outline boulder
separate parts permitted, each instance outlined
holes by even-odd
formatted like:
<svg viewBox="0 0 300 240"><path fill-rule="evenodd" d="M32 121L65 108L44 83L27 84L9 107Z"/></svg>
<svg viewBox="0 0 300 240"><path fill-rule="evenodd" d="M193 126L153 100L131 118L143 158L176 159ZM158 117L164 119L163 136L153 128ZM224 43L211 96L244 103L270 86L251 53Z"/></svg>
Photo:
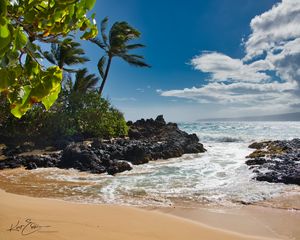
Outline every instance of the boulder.
<svg viewBox="0 0 300 240"><path fill-rule="evenodd" d="M111 175L116 175L114 174L118 173L126 171L132 170L132 166L126 161L120 160L114 160L114 162L113 160L111 164L107 169L107 173Z"/></svg>
<svg viewBox="0 0 300 240"><path fill-rule="evenodd" d="M46 155L30 155L24 156L15 154L19 149L12 151L9 158L0 162L0 169L9 168L13 168L23 166L29 170L41 167L47 167L72 168L82 171L87 171L93 173L107 173L113 175L120 172L131 170L132 168L131 164L137 165L146 163L152 160L173 158L181 156L186 153L198 153L206 151L198 138L196 134L189 134L179 129L176 123L167 123L161 114L155 120L151 119L142 119L135 122L128 122L129 130L129 138L111 139L112 140L94 139L92 141L83 141L79 135L77 138L58 140L55 147L64 149L60 152ZM81 140L81 142L75 142Z"/></svg>
<svg viewBox="0 0 300 240"><path fill-rule="evenodd" d="M75 144L71 144L66 147L63 151L61 160L58 166L62 168L72 168L77 169L81 171L88 171L94 173L102 173L106 172L106 170L102 163L101 159L98 158L98 157L89 147L82 143L77 143Z"/></svg>
<svg viewBox="0 0 300 240"><path fill-rule="evenodd" d="M251 144L249 147L257 149L246 158L251 158L245 162L247 165L251 166L251 170L257 175L254 178L259 181L264 181L277 183L294 184L300 185L300 139L292 139L294 140L278 141L271 141Z"/></svg>

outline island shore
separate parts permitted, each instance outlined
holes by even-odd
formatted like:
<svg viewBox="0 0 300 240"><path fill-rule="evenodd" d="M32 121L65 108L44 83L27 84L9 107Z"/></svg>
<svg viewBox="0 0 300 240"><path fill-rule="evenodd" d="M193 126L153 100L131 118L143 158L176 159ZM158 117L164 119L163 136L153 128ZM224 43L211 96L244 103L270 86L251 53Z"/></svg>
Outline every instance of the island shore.
<svg viewBox="0 0 300 240"><path fill-rule="evenodd" d="M268 237L274 239L282 239L291 240L300 239L300 231L299 227L300 219L300 212L295 210L279 209L275 208L250 205L247 206L233 207L219 207L205 208L201 207L195 208L160 208L159 211L187 219L207 224L216 228L220 228L246 235L255 235L263 237Z"/></svg>
<svg viewBox="0 0 300 240"><path fill-rule="evenodd" d="M248 235L243 235L220 228L213 228L201 223L161 213L134 208L121 206L107 205L96 205L72 203L58 200L35 198L13 194L0 190L0 238L9 240L20 239L24 234L24 239L54 240L67 239L91 239L134 240L167 239L178 240L185 239L226 240L275 239L274 236L266 237L255 236L255 234Z"/></svg>

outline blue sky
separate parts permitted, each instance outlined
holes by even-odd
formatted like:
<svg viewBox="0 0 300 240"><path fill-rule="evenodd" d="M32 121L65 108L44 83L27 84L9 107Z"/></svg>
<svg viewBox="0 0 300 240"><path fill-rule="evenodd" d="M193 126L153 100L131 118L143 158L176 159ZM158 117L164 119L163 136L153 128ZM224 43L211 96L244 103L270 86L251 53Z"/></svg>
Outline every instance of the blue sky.
<svg viewBox="0 0 300 240"><path fill-rule="evenodd" d="M170 1L154 0L150 1L134 0L98 0L94 9L98 24L107 15L111 23L118 21L126 21L141 31L142 35L140 42L148 46L144 49L138 50L138 54L143 54L152 68L144 69L132 67L118 59L114 59L107 84L103 94L108 97L116 107L123 111L127 119L135 119L143 117L154 117L159 114L164 114L168 120L177 121L191 121L201 118L256 115L296 111L300 103L286 101L297 89L298 74L284 73L276 64L272 59L279 56L269 55L274 52L274 48L263 48L260 42L264 41L273 46L270 42L278 43L279 55L282 51L282 40L287 44L293 40L298 40L298 31L294 36L289 33L278 34L282 37L276 40L277 30L273 24L285 22L290 25L295 22L300 24L298 12L294 13L294 18L290 17L295 9L295 5L291 6L291 0L284 1L266 0L255 1L251 0L192 0L182 1L176 0ZM88 65L89 71L97 73L96 64L103 52L89 43L82 43L91 61ZM263 31L270 31L270 38L262 39ZM276 9L281 7L286 12L281 16ZM297 52L293 63L299 64ZM299 0L293 0L296 7L300 5ZM271 103L275 103L279 106L267 108ZM283 88L286 98L281 100ZM282 26L282 33L286 27ZM261 108L257 107L261 103Z"/></svg>

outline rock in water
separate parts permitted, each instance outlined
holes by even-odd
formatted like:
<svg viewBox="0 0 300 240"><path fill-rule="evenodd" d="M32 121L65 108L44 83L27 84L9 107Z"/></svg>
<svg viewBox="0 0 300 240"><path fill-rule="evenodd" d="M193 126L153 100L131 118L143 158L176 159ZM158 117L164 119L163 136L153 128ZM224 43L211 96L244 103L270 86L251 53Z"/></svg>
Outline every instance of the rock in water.
<svg viewBox="0 0 300 240"><path fill-rule="evenodd" d="M94 173L102 173L106 172L106 170L102 163L101 159L99 159L97 155L86 145L81 143L77 144L72 144L67 146L64 150L62 156L62 158L58 166L62 168L72 168L77 169L81 171L88 171Z"/></svg>
<svg viewBox="0 0 300 240"><path fill-rule="evenodd" d="M0 169L24 166L28 169L34 169L38 167L49 167L72 168L93 173L107 173L113 175L120 172L131 170L132 168L131 164L137 165L146 163L152 160L172 158L181 156L186 153L200 153L206 151L195 134L189 134L179 129L176 123L166 123L162 115L155 119L139 120L134 123L128 121L129 131L129 138L116 139L112 140L106 140L96 139L90 144L82 142L68 144L61 152L50 156L39 156L35 155L27 156L13 156L6 160L0 162Z"/></svg>
<svg viewBox="0 0 300 240"><path fill-rule="evenodd" d="M294 139L289 141L271 141L256 143L252 144L248 147L257 149L246 158L251 158L245 162L246 164L251 166L251 168L256 174L255 179L259 181L265 181L279 183L291 184L295 184L300 185L300 139Z"/></svg>

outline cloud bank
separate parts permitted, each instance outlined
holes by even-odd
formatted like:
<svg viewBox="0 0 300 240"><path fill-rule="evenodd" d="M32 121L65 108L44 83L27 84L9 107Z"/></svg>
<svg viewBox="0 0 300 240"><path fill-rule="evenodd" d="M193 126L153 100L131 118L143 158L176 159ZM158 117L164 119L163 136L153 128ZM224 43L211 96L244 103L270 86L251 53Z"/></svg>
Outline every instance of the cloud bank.
<svg viewBox="0 0 300 240"><path fill-rule="evenodd" d="M263 109L268 108L271 112L299 110L300 102L300 11L300 0L284 0L280 3L275 5L268 11L252 19L250 25L251 29L251 33L243 44L245 49L245 56L241 59L235 59L222 53L214 52L204 52L191 60L191 64L195 69L210 74L207 84L201 87L188 88L177 90L159 91L160 96L183 98L192 100L202 103L212 103L223 104L238 109L251 109L259 111Z"/></svg>

